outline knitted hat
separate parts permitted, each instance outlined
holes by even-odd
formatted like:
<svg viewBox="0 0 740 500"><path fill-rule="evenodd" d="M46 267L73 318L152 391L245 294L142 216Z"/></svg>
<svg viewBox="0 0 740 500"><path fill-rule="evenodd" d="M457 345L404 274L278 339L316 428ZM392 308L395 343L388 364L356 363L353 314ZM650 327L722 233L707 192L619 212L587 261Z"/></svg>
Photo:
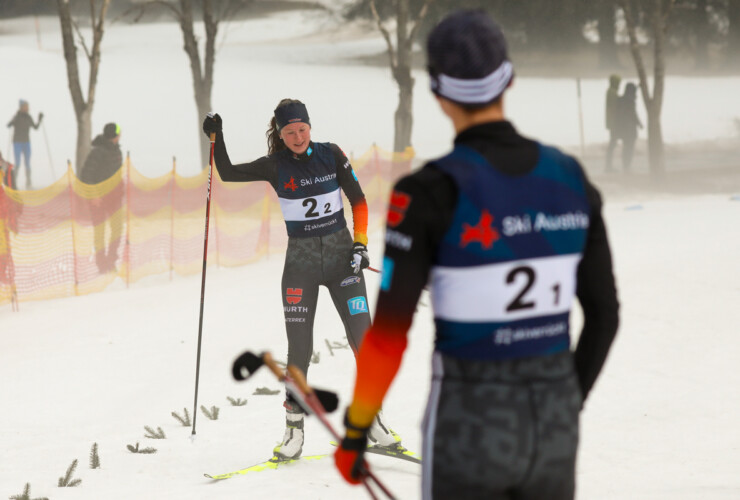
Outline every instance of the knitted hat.
<svg viewBox="0 0 740 500"><path fill-rule="evenodd" d="M301 122L310 125L308 113L304 104L299 102L292 102L278 107L274 110L274 114L278 130L280 130L288 124Z"/></svg>
<svg viewBox="0 0 740 500"><path fill-rule="evenodd" d="M513 67L508 57L506 40L499 26L482 10L461 10L451 14L442 20L431 32L427 41L428 65L432 92L463 106L478 107L486 105L497 99L505 90L513 78Z"/></svg>
<svg viewBox="0 0 740 500"><path fill-rule="evenodd" d="M112 139L120 135L120 126L113 122L112 122L105 125L103 131L104 137L108 139Z"/></svg>

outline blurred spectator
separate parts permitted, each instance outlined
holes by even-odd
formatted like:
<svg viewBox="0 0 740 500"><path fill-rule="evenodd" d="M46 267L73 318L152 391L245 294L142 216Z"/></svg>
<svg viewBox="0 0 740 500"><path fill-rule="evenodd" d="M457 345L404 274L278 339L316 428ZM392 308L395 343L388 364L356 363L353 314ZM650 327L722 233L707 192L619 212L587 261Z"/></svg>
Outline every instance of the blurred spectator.
<svg viewBox="0 0 740 500"><path fill-rule="evenodd" d="M15 115L7 125L7 127L14 127L13 140L13 144L16 167L20 168L22 156L25 161L26 182L25 186L27 190L32 189L30 159L31 154L30 137L30 128L38 129L43 117L43 113L39 113L37 122L35 124L29 113L29 103L21 99L19 102L19 109Z"/></svg>
<svg viewBox="0 0 740 500"><path fill-rule="evenodd" d="M616 131L617 129L617 108L619 97L618 93L621 79L618 75L614 74L609 77L609 87L606 94L606 127L609 132L609 142L606 155L606 171L612 171L612 156L618 139Z"/></svg>
<svg viewBox="0 0 740 500"><path fill-rule="evenodd" d="M102 196L93 198L91 202L91 219L94 226L94 243L97 266L101 274L115 270L115 264L118 258L118 248L121 240L123 216L120 211L123 197L123 186L119 183L107 191L108 186L101 187ZM120 135L120 126L115 123L107 123L104 128L103 133L94 138L92 143L93 147L81 169L79 179L84 183L92 185L103 183L112 177L122 167L122 153L119 145ZM110 238L108 244L105 243L105 228L107 224L110 228Z"/></svg>
<svg viewBox="0 0 740 500"><path fill-rule="evenodd" d="M622 164L625 171L629 170L631 167L638 128L644 128L637 114L636 106L637 88L634 83L628 83L625 87L624 94L619 98L617 108L617 138L622 141Z"/></svg>

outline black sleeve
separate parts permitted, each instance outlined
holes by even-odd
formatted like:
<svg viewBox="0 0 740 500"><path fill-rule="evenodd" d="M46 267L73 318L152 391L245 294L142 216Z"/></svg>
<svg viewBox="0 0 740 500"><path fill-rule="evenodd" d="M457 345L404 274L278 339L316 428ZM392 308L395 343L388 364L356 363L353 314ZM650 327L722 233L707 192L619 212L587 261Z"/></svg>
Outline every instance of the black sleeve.
<svg viewBox="0 0 740 500"><path fill-rule="evenodd" d="M101 162L101 152L98 147L93 147L84 162L79 174L79 180L86 184L95 184L95 171Z"/></svg>
<svg viewBox="0 0 740 500"><path fill-rule="evenodd" d="M337 167L337 179L340 186L346 195L352 205L365 198L365 197L359 182L353 170L349 160L344 153L336 144L330 143L330 147L334 155Z"/></svg>
<svg viewBox="0 0 740 500"><path fill-rule="evenodd" d="M575 365L584 402L602 368L617 331L619 319L619 306L614 276L612 270L612 258L605 225L601 214L602 204L600 195L596 188L586 181L587 196L591 207L590 222L584 254L577 271L577 288L576 293L583 310L584 324L575 352Z"/></svg>
<svg viewBox="0 0 740 500"><path fill-rule="evenodd" d="M427 166L417 173L402 178L394 187L391 197L385 235L386 244L383 265L383 276L376 309L375 325L390 331L406 331L410 325L421 293L428 281L428 276L434 261L439 243L451 222L451 216L456 202L457 192L452 180L435 168Z"/></svg>
<svg viewBox="0 0 740 500"><path fill-rule="evenodd" d="M265 156L251 162L233 165L230 160L225 144L222 131L216 134L216 139L214 151L214 162L222 180L226 182L239 182L266 181L270 183L273 187L277 187L277 165L273 157L269 156Z"/></svg>

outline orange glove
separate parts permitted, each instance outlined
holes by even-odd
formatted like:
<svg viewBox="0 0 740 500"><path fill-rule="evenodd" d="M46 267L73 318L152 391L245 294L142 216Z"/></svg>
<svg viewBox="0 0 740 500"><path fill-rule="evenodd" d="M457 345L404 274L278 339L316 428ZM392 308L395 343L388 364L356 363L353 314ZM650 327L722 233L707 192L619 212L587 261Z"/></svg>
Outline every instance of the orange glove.
<svg viewBox="0 0 740 500"><path fill-rule="evenodd" d="M347 428L347 433L341 443L334 455L336 467L345 480L351 484L360 484L367 468L367 464L364 460L364 454L367 447L368 437L368 428L359 428L351 424L346 415L344 421Z"/></svg>
<svg viewBox="0 0 740 500"><path fill-rule="evenodd" d="M351 438L345 437L334 455L336 467L345 480L351 484L357 485L361 483L364 471L367 465L364 459L364 455L367 444L367 436L364 434L362 438Z"/></svg>

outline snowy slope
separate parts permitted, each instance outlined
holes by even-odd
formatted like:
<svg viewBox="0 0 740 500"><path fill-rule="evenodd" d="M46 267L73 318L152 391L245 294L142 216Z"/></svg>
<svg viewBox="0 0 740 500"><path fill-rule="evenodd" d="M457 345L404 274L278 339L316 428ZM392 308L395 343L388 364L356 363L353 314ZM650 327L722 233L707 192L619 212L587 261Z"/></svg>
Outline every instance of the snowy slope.
<svg viewBox="0 0 740 500"><path fill-rule="evenodd" d="M282 435L283 419L280 396L253 396L255 387L279 387L268 373L259 373L253 381L238 384L230 379L229 367L233 358L245 349L268 349L283 358L286 349L278 294L282 260L279 254L259 264L236 269L209 268L199 402L222 408L218 422L198 416L196 441L169 414L192 406L200 278L152 278L127 290L119 283L115 290L89 296L21 305L21 313L0 310L4 333L0 338L0 373L3 407L0 435L0 495L18 494L28 480L35 495L72 499L176 498L272 498L284 493L302 498L363 498L361 491L348 489L334 472L330 459L211 484L201 474L223 472L262 461ZM735 261L740 249L739 236L724 229L740 225L740 204L723 195L668 201L608 205L605 212L613 246L623 314L619 336L609 361L582 415L583 433L578 469L579 499L728 499L740 496L740 433L737 427L740 348L734 327L739 323L740 275ZM431 321L429 308L419 307L403 366L384 407L387 417L412 450L420 447L419 428L428 386ZM319 300L314 347L321 357L308 374L313 385L338 391L345 405L351 391L353 360L348 350L337 350L332 358L324 341L342 341L342 328L327 294ZM370 457L378 472L401 498L418 498L419 467L380 457ZM330 452L329 437L314 420L307 425L306 454ZM82 460L76 476L84 480L81 487L73 490L58 490L56 481L74 457ZM99 442L103 470L87 470L87 456L92 442ZM156 455L132 455L124 446L136 442L159 449ZM166 441L144 439L144 425L164 428ZM371 235L372 260L378 261L380 234ZM230 407L225 396L248 398L246 407ZM367 276L373 302L379 284L376 275Z"/></svg>

